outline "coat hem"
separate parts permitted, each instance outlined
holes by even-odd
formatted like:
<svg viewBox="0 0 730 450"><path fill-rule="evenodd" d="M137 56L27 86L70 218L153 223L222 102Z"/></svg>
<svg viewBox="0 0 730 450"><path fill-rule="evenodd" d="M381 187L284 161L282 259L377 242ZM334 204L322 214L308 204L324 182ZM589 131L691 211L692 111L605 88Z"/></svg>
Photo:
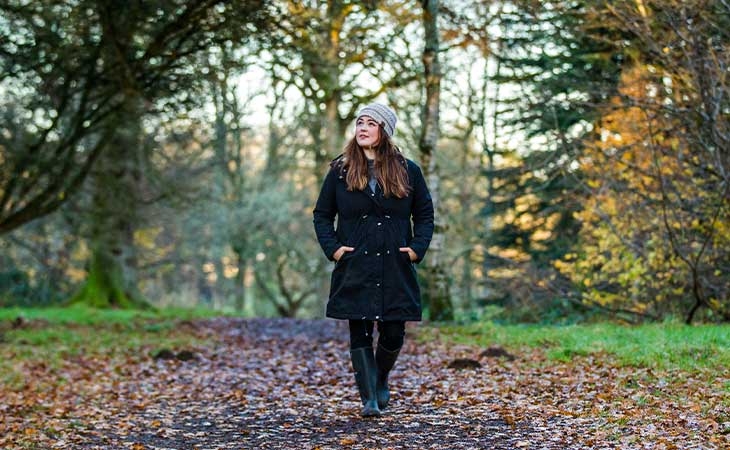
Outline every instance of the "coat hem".
<svg viewBox="0 0 730 450"><path fill-rule="evenodd" d="M422 315L414 316L383 317L377 319L373 317L358 315L335 315L327 313L326 316L327 318L339 320L355 320L388 321L422 321Z"/></svg>

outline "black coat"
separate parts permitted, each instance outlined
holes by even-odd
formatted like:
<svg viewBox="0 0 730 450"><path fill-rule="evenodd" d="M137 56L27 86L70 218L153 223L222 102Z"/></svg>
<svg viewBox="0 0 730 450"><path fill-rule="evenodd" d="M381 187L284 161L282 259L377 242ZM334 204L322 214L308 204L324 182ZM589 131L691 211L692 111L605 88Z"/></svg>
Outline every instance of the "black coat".
<svg viewBox="0 0 730 450"><path fill-rule="evenodd" d="M421 170L414 162L405 159L411 192L406 198L385 197L379 185L374 193L368 186L363 190L347 191L345 178L346 170L339 167L337 158L333 162L324 182L313 213L315 233L327 258L334 262L333 253L343 245L354 247L354 251L344 253L332 270L330 292L326 316L338 319L396 320L409 321L421 320L421 302L415 267L408 254L399 251L399 247L410 247L417 255L416 264L423 259L431 240L434 227L434 211L432 201ZM333 225L337 216L337 228Z"/></svg>

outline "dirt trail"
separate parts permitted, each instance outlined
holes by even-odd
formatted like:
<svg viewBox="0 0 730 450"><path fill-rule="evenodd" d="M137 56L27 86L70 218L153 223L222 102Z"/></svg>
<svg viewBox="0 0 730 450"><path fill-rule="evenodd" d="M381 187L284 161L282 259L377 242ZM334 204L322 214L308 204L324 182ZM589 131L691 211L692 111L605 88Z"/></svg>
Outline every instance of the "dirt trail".
<svg viewBox="0 0 730 450"><path fill-rule="evenodd" d="M417 344L418 325L409 323L405 346L391 376L392 403L381 418L360 419L360 406L349 360L346 323L327 320L255 319L216 319L181 323L178 329L201 338L199 348L171 350L153 359L154 342L140 354L68 361L66 369L74 383L55 385L53 371L41 366L37 383L28 387L38 390L43 382L52 387L43 405L27 405L19 392L0 411L10 415L0 425L25 438L0 440L24 444L5 448L103 449L512 449L720 449L728 436L713 437L712 426L700 412L684 411L669 398L681 399L671 386L645 386L635 371L611 367L600 358L584 357L569 364L538 364L541 353L494 358L480 349L466 346L449 346L437 340ZM456 358L470 358L482 367L457 370L448 367ZM42 429L28 434L29 413Z"/></svg>
<svg viewBox="0 0 730 450"><path fill-rule="evenodd" d="M220 336L216 348L197 350L197 359L185 362L162 360L151 361L138 372L147 376L130 382L121 390L130 397L121 403L132 407L114 414L124 426L116 431L113 426L101 434L96 429L88 435L87 447L155 449L453 449L504 449L527 448L556 449L585 448L618 448L614 445L596 446L580 442L591 425L571 417L554 415L530 421L512 412L504 413L505 403L497 395L498 386L489 378L491 370L506 370L499 361L477 370L455 370L446 368L451 360L469 352L467 347L446 349L436 344L416 344L410 327L405 347L392 374L393 400L382 418L364 419L359 417L359 401L351 371L344 323L330 320L311 321L278 319L243 320L217 319L195 325L195 333Z"/></svg>

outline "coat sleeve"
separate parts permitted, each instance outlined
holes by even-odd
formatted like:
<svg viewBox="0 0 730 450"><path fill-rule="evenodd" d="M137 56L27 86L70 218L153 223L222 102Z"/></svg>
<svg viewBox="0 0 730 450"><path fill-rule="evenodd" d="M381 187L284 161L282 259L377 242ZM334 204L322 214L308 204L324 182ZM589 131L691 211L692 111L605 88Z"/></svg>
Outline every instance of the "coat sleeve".
<svg viewBox="0 0 730 450"><path fill-rule="evenodd" d="M325 178L313 212L313 219L315 232L319 243L325 255L330 261L334 261L333 255L338 248L343 245L338 240L334 226L334 219L338 212L336 198L337 171L331 168Z"/></svg>
<svg viewBox="0 0 730 450"><path fill-rule="evenodd" d="M434 210L431 196L421 170L417 165L413 164L413 200L411 212L414 236L411 241L410 246L418 256L414 263L420 263L424 258L431 241L434 229Z"/></svg>

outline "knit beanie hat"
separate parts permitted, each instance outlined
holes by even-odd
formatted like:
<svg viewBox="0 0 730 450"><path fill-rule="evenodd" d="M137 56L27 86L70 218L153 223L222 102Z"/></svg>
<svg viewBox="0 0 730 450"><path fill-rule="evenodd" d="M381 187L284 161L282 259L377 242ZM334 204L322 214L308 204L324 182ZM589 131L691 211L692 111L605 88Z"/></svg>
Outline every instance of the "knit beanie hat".
<svg viewBox="0 0 730 450"><path fill-rule="evenodd" d="M387 106L379 103L372 103L362 108L358 113L356 119L358 119L363 116L368 116L374 119L384 127L386 134L390 137L394 136L397 119L395 112Z"/></svg>

